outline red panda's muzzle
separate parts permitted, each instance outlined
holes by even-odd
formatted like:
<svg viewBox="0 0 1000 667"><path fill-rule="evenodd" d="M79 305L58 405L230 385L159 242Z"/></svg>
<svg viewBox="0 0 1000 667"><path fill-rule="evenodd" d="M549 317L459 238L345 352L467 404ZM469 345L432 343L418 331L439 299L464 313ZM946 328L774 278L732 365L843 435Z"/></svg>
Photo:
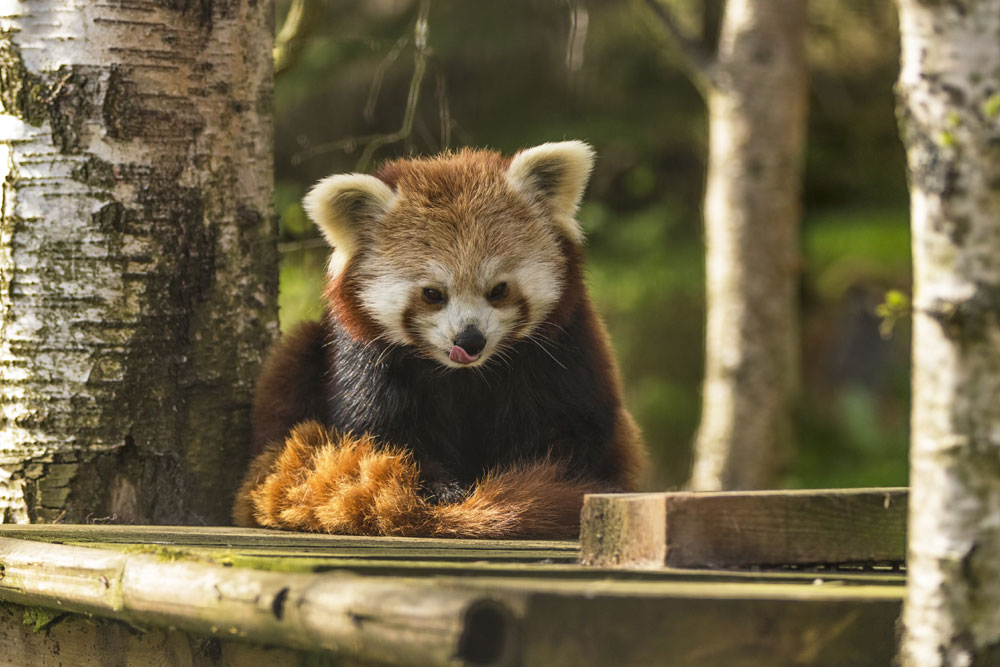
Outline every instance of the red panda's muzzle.
<svg viewBox="0 0 1000 667"><path fill-rule="evenodd" d="M477 360L486 345L486 338L476 326L469 324L463 329L453 341L454 345L449 352L449 359L455 363L464 364L468 364Z"/></svg>

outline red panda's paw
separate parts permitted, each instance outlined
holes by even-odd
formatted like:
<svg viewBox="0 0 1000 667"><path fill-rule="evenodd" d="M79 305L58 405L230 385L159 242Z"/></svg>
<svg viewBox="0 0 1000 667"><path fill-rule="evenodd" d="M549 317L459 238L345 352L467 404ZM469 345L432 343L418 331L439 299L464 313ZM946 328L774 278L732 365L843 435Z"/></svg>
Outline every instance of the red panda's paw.
<svg viewBox="0 0 1000 667"><path fill-rule="evenodd" d="M254 466L237 503L236 513L239 520L240 502L246 496L255 523L264 527L359 535L418 534L426 521L425 504L418 495L418 470L409 454L389 447L378 447L372 437L332 434L318 422L305 422L295 427L277 453L270 449L258 458L270 460Z"/></svg>

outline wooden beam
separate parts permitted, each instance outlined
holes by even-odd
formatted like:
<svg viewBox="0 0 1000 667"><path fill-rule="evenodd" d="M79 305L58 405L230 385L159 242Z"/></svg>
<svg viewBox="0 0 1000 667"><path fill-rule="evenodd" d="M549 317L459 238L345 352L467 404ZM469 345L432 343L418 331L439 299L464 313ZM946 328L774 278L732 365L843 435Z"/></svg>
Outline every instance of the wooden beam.
<svg viewBox="0 0 1000 667"><path fill-rule="evenodd" d="M577 543L567 540L513 540L395 537L374 537L295 532L278 530L221 526L194 526L91 524L0 524L0 536L44 542L85 541L104 544L125 543L194 545L218 546L317 547L324 549L350 547L361 549L372 548L377 549L434 548L467 553L472 558L485 551L516 557L525 553L552 552L547 557L568 556L575 560Z"/></svg>
<svg viewBox="0 0 1000 667"><path fill-rule="evenodd" d="M395 576L514 577L547 580L609 580L658 582L669 581L808 583L815 579L815 572L788 570L688 570L673 568L629 569L580 566L578 543L570 541L445 540L430 538L375 538L323 535L254 529L237 529L196 527L61 525L0 525L0 536L77 546L87 546L131 554L151 554L165 560L189 560L270 571L309 572L349 571L367 575ZM840 570L823 573L824 581L870 585L903 585L903 573L881 569L877 571Z"/></svg>
<svg viewBox="0 0 1000 667"><path fill-rule="evenodd" d="M165 549L154 554L133 552L121 544L148 534L148 527L116 528L118 551L0 538L0 601L100 616L168 633L142 643L151 665L169 660L171 647L197 645L182 633L248 642L248 652L269 644L300 653L373 663L444 665L518 664L557 667L622 664L719 665L773 665L888 664L895 650L893 631L904 593L899 575L856 574L844 577L786 572L697 572L673 570L618 571L561 564L498 563L505 576L490 572L489 563L455 562L419 576L415 567L377 576L355 576L341 570L316 574L254 570L211 563L210 553L226 548ZM82 665L107 665L109 642L118 641L121 628L112 624L89 625L73 614L39 634L15 632L21 617L39 617L33 609L18 608L7 627L30 657L54 650L44 639L51 634L79 647L78 654L59 642ZM345 568L386 568L419 565L406 556L423 543L387 541L383 550ZM331 554L358 548L349 540L329 540ZM296 548L275 548L274 560L300 558ZM319 664L286 656L274 664ZM64 525L63 538L90 533ZM300 537L310 545L312 536L285 534L283 541ZM50 665L27 660L11 664Z"/></svg>
<svg viewBox="0 0 1000 667"><path fill-rule="evenodd" d="M584 564L608 567L640 567L715 568L765 566L901 563L905 560L907 490L903 488L870 489L691 493L597 494L585 497L581 531L581 559Z"/></svg>
<svg viewBox="0 0 1000 667"><path fill-rule="evenodd" d="M610 665L670 665L674 667L760 667L820 667L832 665L889 665L895 652L894 629L901 606L902 589L834 586L716 586L675 587L673 594L652 593L643 586L577 589L561 586L523 593L518 585L517 632L521 651L513 664L550 667L604 667ZM222 634L213 637L144 622L142 634L124 623L66 614L41 633L22 623L39 610L0 603L0 664L22 667L53 667L58 664L91 667L115 664L226 666L338 667L374 664L366 661L353 662L342 652L309 652L250 636L231 641ZM480 667L484 662L469 654L468 659L450 658L429 665Z"/></svg>
<svg viewBox="0 0 1000 667"><path fill-rule="evenodd" d="M477 591L460 590L428 580L367 578L346 574L315 575L267 572L203 563L36 542L0 537L0 600L114 618L139 626L174 627L203 634L314 651L333 651L365 661L403 665L510 664L517 650L513 612L506 604Z"/></svg>
<svg viewBox="0 0 1000 667"><path fill-rule="evenodd" d="M523 664L550 667L664 666L677 667L829 667L835 665L890 665L895 652L895 628L902 602L858 597L852 600L814 599L785 600L769 599L765 590L753 598L726 597L718 589L708 588L689 597L655 598L641 595L606 597L585 600L550 595L530 597L522 630Z"/></svg>

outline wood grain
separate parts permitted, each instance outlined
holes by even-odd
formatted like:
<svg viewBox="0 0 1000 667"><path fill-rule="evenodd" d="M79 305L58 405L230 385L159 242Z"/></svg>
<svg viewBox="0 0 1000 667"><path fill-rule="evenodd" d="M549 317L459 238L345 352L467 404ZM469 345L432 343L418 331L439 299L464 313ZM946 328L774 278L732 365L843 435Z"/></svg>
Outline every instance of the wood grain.
<svg viewBox="0 0 1000 667"><path fill-rule="evenodd" d="M359 660L405 665L460 664L462 656L479 648L468 646L467 637L476 636L488 649L477 653L483 665L508 665L514 652L513 613L504 604L474 590L462 590L428 581L398 578L365 578L346 573L319 575L280 573L228 567L186 559L35 542L0 536L0 600L114 618L140 627L147 625L315 651L335 651Z"/></svg>
<svg viewBox="0 0 1000 667"><path fill-rule="evenodd" d="M576 565L576 543L347 538L257 530L134 526L0 526L0 613L1 665L114 664L174 665L343 665L366 664L483 665L492 662L470 651L479 641L461 644L463 638L484 636L465 632L470 609L488 629L497 619L506 629L498 663L551 667L620 665L775 665L888 664L895 649L893 629L903 600L903 576L896 572L824 572L599 568ZM24 630L20 618L31 611L20 604L72 612L39 633ZM112 620L95 623L80 612ZM147 628L138 636L128 626Z"/></svg>
<svg viewBox="0 0 1000 667"><path fill-rule="evenodd" d="M581 537L581 557L584 563L601 566L704 568L891 563L900 564L905 559L907 489L898 488L871 489L697 493L607 494L589 495L584 503Z"/></svg>

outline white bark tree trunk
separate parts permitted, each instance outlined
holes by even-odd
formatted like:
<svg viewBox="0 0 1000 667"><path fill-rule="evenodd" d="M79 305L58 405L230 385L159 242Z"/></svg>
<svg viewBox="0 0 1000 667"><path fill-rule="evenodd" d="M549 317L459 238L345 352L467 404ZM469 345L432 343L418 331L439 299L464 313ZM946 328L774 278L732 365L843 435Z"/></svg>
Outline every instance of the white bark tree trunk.
<svg viewBox="0 0 1000 667"><path fill-rule="evenodd" d="M707 86L710 138L705 207L707 290L706 358L702 414L695 445L695 460L690 486L697 490L753 489L773 486L779 476L789 438L791 401L798 384L798 319L796 288L799 271L799 239L802 162L806 132L808 79L804 49L807 3L802 0L730 0L726 3L716 60Z"/></svg>
<svg viewBox="0 0 1000 667"><path fill-rule="evenodd" d="M78 0L0 0L0 173L3 183L0 229L0 522L103 519L125 522L228 522L229 507L247 451L250 393L261 353L276 332L276 259L271 197L272 4L266 0L135 0L125 3Z"/></svg>
<svg viewBox="0 0 1000 667"><path fill-rule="evenodd" d="M907 597L904 613L903 665L1000 665L1000 0L940 2L897 0L902 44L902 66L897 89L901 132L907 151L911 200L914 276L913 390L911 425L911 487Z"/></svg>

